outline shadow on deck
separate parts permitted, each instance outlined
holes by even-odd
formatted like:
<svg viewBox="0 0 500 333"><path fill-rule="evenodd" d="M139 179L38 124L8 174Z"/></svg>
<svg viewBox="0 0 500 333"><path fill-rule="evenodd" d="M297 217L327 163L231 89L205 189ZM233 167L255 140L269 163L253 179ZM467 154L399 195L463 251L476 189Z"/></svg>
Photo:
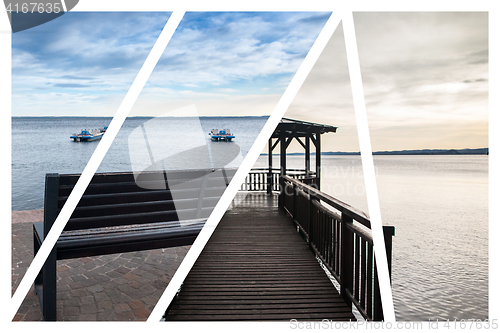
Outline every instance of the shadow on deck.
<svg viewBox="0 0 500 333"><path fill-rule="evenodd" d="M351 305L347 305L322 268L307 244L297 231L292 219L277 207L277 196L260 193L248 193L245 199L226 213L185 280L180 292L176 297L167 311L166 321L266 320L320 320L325 319L343 321L356 320L351 309Z"/></svg>

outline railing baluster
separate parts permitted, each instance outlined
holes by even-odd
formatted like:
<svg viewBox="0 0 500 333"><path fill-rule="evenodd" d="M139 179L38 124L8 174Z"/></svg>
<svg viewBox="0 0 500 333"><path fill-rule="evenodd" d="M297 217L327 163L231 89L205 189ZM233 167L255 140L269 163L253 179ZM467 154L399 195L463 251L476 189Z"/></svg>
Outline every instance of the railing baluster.
<svg viewBox="0 0 500 333"><path fill-rule="evenodd" d="M345 214L342 214L341 227L341 256L342 254L341 263L341 284L341 294L346 302L350 302L351 300L348 293L352 293L352 285L353 261L352 263L353 255L352 257L353 249L353 238L351 230L348 228L347 224L353 224L353 219Z"/></svg>
<svg viewBox="0 0 500 333"><path fill-rule="evenodd" d="M375 274L374 275L374 310L373 319L376 320L383 320L383 314L381 301L379 284L378 280L377 267L375 264L374 270Z"/></svg>
<svg viewBox="0 0 500 333"><path fill-rule="evenodd" d="M366 274L367 268L366 247L366 241L362 239L361 248L361 291L360 289L361 296L360 303L362 307L366 309L366 286L368 281L367 280L367 272Z"/></svg>
<svg viewBox="0 0 500 333"><path fill-rule="evenodd" d="M373 312L372 314L373 308L373 249L372 247L368 247L367 262L367 275L368 279L367 288L367 304L366 311L369 316L373 317Z"/></svg>
<svg viewBox="0 0 500 333"><path fill-rule="evenodd" d="M360 281L359 282L360 276L360 244L361 238L357 235L355 235L354 259L354 296L355 300L359 301L360 297L359 287Z"/></svg>

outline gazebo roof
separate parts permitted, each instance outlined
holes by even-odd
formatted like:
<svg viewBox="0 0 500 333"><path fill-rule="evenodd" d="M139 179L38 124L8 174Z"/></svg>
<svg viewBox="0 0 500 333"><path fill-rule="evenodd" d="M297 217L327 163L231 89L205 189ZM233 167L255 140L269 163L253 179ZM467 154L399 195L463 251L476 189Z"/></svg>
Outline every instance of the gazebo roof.
<svg viewBox="0 0 500 333"><path fill-rule="evenodd" d="M284 132L286 137L294 136L295 137L304 137L309 135L318 133L322 134L330 132L336 132L337 128L333 126L303 121L287 118L283 118L277 126L272 136L274 138L278 138Z"/></svg>

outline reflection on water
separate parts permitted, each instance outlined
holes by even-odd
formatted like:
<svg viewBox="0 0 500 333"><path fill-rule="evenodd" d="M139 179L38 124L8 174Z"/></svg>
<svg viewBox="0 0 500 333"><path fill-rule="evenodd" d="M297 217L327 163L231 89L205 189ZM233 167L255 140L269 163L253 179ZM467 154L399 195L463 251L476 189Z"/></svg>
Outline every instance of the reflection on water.
<svg viewBox="0 0 500 333"><path fill-rule="evenodd" d="M483 155L463 156L374 156L374 160L382 219L383 224L396 226L396 235L393 239L393 261L392 282L394 303L397 320L418 321L456 319L487 319L488 315L488 157ZM322 156L322 190L359 209L368 212L360 156ZM291 168L302 168L304 163L303 156L289 156L286 164ZM265 166L268 158L261 155L257 166ZM275 165L279 165L279 159L275 157Z"/></svg>

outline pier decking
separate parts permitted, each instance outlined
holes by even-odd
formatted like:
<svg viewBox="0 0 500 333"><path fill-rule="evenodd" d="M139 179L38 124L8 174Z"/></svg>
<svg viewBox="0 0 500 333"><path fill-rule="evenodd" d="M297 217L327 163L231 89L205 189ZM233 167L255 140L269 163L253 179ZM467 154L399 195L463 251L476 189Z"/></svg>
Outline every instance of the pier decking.
<svg viewBox="0 0 500 333"><path fill-rule="evenodd" d="M263 193L249 193L243 202L226 213L184 282L180 292L173 302L166 317L167 321L224 320L320 320L324 319L344 321L355 320L351 307L347 305L319 264L313 253L297 231L293 221L281 210L277 208L277 195L270 196Z"/></svg>

